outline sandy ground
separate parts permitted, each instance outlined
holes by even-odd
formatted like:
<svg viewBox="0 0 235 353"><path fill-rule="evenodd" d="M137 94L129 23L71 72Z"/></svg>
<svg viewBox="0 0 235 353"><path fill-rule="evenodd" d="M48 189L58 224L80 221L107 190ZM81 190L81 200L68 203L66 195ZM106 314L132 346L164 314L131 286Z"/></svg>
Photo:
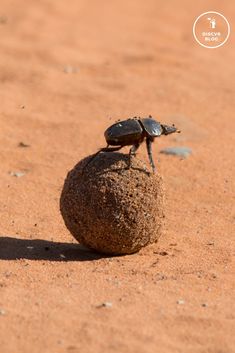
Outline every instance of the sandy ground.
<svg viewBox="0 0 235 353"><path fill-rule="evenodd" d="M233 1L183 1L134 0L104 1L2 0L0 10L0 131L1 149L0 184L1 192L0 215L0 353L94 352L227 353L235 352L234 253L233 201L234 153L234 100L235 54L233 30L228 42L223 47L213 50L200 47L192 37L192 25L195 18L203 12L211 10L222 12L234 27L235 9ZM106 258L85 250L72 237L66 229L59 212L59 199L65 175L80 159L105 145L103 132L115 119L151 114L163 122L176 124L182 131L181 135L161 138L154 146L154 156L164 180L166 192L166 225L164 234L157 244L130 256ZM192 148L193 154L186 159L159 154L159 149L170 146L186 146ZM142 147L139 156L146 161L146 151ZM111 307L99 307L104 302L112 303ZM14 176L15 171L25 173L19 177ZM30 147L19 147L21 141Z"/></svg>

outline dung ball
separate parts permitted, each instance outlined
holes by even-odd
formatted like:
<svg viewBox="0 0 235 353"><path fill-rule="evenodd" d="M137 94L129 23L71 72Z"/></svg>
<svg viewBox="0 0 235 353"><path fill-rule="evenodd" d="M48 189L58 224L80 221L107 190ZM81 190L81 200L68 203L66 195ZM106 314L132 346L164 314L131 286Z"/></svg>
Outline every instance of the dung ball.
<svg viewBox="0 0 235 353"><path fill-rule="evenodd" d="M118 255L121 254L130 254L136 252L146 245L156 242L161 234L164 215L163 208L164 195L161 175L148 172L144 163L136 158L133 158L131 168L128 168L128 156L122 153L102 152L96 156L92 155L79 162L68 174L63 187L60 200L60 210L66 226L73 236L82 244L101 253Z"/></svg>

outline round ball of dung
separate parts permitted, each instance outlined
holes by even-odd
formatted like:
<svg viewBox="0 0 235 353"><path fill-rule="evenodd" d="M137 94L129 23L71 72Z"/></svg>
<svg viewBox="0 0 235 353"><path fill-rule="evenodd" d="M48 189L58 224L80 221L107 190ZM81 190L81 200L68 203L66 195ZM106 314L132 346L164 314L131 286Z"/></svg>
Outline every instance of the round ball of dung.
<svg viewBox="0 0 235 353"><path fill-rule="evenodd" d="M60 200L60 209L66 226L73 236L82 244L101 253L112 254L128 254L136 252L146 245L156 242L161 234L161 230L164 216L163 209L163 188L161 176L148 171L144 163L136 158L132 159L131 169L128 165L129 156L121 153L105 152L101 152L96 156L92 155L82 160L69 172L65 181Z"/></svg>

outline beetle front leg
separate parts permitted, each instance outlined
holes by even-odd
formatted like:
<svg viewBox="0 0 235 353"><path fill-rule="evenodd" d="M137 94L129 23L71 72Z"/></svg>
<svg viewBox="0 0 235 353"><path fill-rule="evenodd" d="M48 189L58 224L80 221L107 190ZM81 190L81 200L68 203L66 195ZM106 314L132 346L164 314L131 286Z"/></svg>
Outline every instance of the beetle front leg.
<svg viewBox="0 0 235 353"><path fill-rule="evenodd" d="M132 157L136 155L136 152L140 145L140 143L135 143L137 144L134 144L131 148L129 152L129 159L128 168L132 167L131 166L131 163Z"/></svg>
<svg viewBox="0 0 235 353"><path fill-rule="evenodd" d="M152 143L153 141L151 139L147 138L146 141L147 150L150 163L151 167L152 167L153 173L155 173L155 169L156 170L152 155Z"/></svg>

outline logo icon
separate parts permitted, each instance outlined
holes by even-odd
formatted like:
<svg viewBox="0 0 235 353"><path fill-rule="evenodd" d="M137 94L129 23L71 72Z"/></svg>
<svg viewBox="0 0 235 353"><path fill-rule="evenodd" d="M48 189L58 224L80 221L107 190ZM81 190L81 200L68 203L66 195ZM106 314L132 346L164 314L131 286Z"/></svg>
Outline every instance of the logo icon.
<svg viewBox="0 0 235 353"><path fill-rule="evenodd" d="M230 26L228 20L221 14L217 12L213 11L208 11L198 16L193 25L193 35L198 44L206 48L217 48L225 44L229 37L230 33Z"/></svg>
<svg viewBox="0 0 235 353"><path fill-rule="evenodd" d="M214 17L213 19L209 17L210 18L206 18L210 21L210 27L213 29L215 29L216 25L216 20Z"/></svg>

